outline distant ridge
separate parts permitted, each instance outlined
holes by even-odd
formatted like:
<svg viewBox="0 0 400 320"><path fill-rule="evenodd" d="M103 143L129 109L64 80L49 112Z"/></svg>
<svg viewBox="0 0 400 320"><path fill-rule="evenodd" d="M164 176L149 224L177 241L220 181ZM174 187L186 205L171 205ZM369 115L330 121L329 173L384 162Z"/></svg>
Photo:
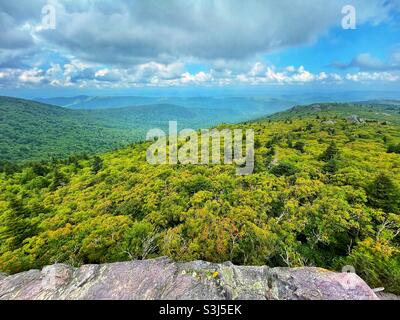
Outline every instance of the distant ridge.
<svg viewBox="0 0 400 320"><path fill-rule="evenodd" d="M98 97L78 96L70 98L61 98L41 99L42 102L10 97L0 97L0 125L2 129L2 139L0 143L0 162L9 161L25 162L29 161L48 160L52 158L64 158L76 153L92 153L103 152L135 142L144 140L149 129L156 128L168 128L168 121L178 121L179 128L204 128L213 126L223 123L236 123L274 112L282 109L271 107L262 101L249 99L247 105L244 99L239 98L221 99L207 98L200 101L196 98L188 99L138 98L133 103L131 97ZM109 108L97 107L102 100Z"/></svg>
<svg viewBox="0 0 400 320"><path fill-rule="evenodd" d="M39 98L33 100L38 101L44 103L48 103L59 106L74 109L102 109L115 108L128 107L134 105L152 104L160 102L160 99L156 99L143 97L125 96L110 97L104 96L93 96L79 95L81 96L69 97Z"/></svg>

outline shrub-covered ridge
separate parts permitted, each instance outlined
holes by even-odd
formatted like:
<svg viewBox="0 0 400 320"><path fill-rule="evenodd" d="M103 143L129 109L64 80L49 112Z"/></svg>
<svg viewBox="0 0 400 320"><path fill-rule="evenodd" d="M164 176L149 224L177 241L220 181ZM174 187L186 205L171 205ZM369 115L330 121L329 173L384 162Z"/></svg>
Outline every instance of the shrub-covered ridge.
<svg viewBox="0 0 400 320"><path fill-rule="evenodd" d="M192 165L150 165L144 160L148 144L143 143L94 157L72 157L67 161L29 165L16 172L3 172L0 177L0 271L17 272L58 262L76 265L168 256L176 260L189 261L199 259L215 262L231 261L238 265L301 266L315 266L338 270L347 265L353 265L357 273L372 287L385 287L388 292L400 293L399 216L400 155L389 150L389 146L400 144L400 127L395 121L377 120L372 116L362 123L353 123L339 110L336 114L333 106L327 114L321 109L311 112L286 113L277 117L239 125L243 128L254 128L256 138L256 162L254 174L246 176L235 176L235 166L217 165L210 166Z"/></svg>

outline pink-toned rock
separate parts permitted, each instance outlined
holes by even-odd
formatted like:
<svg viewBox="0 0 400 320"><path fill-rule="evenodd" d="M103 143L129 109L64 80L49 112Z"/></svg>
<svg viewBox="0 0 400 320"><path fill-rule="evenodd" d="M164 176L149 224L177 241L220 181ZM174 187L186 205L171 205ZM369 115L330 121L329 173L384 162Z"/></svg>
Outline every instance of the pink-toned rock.
<svg viewBox="0 0 400 320"><path fill-rule="evenodd" d="M317 268L279 268L235 266L231 263L216 264L199 261L184 263L173 262L165 257L153 260L135 261L96 265L85 265L79 268L73 268L66 265L58 264L46 267L41 270L33 270L10 276L0 277L0 299L36 300L41 299L79 299L92 300L110 299L114 300L147 299L168 300L183 299L232 300L236 299L271 300L372 300L379 299L362 279L355 274L330 272L326 270Z"/></svg>

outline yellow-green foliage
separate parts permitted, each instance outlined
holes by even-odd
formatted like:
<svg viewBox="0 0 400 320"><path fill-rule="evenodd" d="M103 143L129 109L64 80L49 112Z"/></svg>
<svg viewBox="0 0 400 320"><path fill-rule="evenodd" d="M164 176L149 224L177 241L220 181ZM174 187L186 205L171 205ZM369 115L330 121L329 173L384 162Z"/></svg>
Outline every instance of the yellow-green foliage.
<svg viewBox="0 0 400 320"><path fill-rule="evenodd" d="M277 266L316 266L339 270L345 265L352 264L358 273L373 286L386 286L388 291L400 292L399 232L400 224L399 207L400 155L387 152L388 143L400 143L400 129L398 125L373 122L355 125L336 115L328 116L331 121L310 115L301 119L262 121L240 125L241 128L254 128L257 142L255 173L248 176L235 176L235 166L223 165L162 165L154 166L145 162L146 142L102 155L98 158L80 159L64 163L42 164L40 168L26 167L13 174L1 173L0 188L0 271L17 272L57 262L70 263L74 265L147 258L166 255L177 260L203 259L215 262L230 260L237 264L251 264ZM382 174L392 183L377 201L371 201L370 193L376 196L374 181ZM338 148L328 158L323 156L332 142ZM389 207L376 203L393 203Z"/></svg>

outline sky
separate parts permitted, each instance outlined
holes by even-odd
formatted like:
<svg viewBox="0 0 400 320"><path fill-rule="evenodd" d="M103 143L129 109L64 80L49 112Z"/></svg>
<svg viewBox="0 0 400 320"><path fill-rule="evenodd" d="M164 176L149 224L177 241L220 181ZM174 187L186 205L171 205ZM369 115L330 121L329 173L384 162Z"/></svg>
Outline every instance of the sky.
<svg viewBox="0 0 400 320"><path fill-rule="evenodd" d="M400 90L400 0L246 0L84 0L80 1L66 0L0 0L0 94L18 96L69 96L81 94L99 95L179 92L186 91L194 94L206 91L218 92L239 90L271 92L275 90L288 91Z"/></svg>

